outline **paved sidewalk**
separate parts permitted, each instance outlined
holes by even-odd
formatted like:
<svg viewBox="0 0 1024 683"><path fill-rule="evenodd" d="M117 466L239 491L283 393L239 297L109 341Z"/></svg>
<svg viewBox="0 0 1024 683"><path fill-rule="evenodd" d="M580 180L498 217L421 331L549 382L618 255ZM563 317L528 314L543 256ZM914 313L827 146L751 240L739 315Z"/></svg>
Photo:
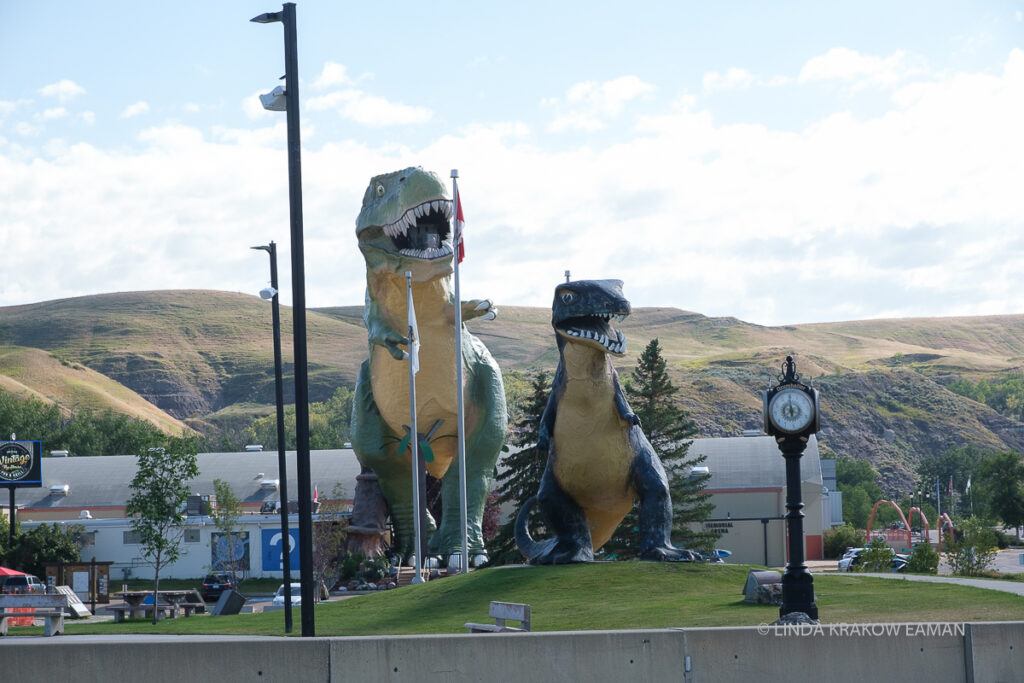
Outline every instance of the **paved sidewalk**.
<svg viewBox="0 0 1024 683"><path fill-rule="evenodd" d="M947 576L937 576L894 573L854 573L849 576L864 576L876 578L943 583L950 583L1011 593L1024 597L1024 582L994 579L981 579Z"/></svg>

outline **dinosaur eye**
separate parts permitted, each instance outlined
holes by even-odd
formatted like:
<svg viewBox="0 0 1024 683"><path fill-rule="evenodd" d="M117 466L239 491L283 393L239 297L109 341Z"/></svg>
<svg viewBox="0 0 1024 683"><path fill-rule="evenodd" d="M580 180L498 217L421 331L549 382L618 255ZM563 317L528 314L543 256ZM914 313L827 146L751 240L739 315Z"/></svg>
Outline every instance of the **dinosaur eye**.
<svg viewBox="0 0 1024 683"><path fill-rule="evenodd" d="M561 299L564 304L570 304L575 300L575 295L571 292L565 292L561 295Z"/></svg>
<svg viewBox="0 0 1024 683"><path fill-rule="evenodd" d="M385 193L385 189L383 185L379 183L376 187L376 193L378 197L383 197Z"/></svg>

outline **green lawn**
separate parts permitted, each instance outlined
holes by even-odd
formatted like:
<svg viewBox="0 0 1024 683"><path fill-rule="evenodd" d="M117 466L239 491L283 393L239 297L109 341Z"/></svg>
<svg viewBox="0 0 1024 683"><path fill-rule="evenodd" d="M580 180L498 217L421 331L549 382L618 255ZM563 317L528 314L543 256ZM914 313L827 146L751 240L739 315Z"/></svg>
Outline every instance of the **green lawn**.
<svg viewBox="0 0 1024 683"><path fill-rule="evenodd" d="M744 604L741 593L749 567L732 565L672 564L616 562L550 567L516 567L488 569L428 583L318 605L315 611L316 635L379 635L466 632L462 624L468 621L485 621L490 600L530 603L534 630L541 631L755 625L778 618L778 607ZM946 584L900 581L839 574L820 574L815 577L816 599L823 623L1024 620L1024 598L1012 594ZM161 622L155 626L142 619L123 623L67 624L67 633L142 633L283 635L283 611L216 617L206 615ZM294 610L294 632L301 632L300 611Z"/></svg>

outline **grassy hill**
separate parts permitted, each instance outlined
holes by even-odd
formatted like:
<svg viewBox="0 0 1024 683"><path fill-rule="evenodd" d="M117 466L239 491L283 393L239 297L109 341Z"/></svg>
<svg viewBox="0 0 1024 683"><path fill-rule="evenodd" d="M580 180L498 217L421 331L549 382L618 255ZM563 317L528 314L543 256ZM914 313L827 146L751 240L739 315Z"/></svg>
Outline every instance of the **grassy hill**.
<svg viewBox="0 0 1024 683"><path fill-rule="evenodd" d="M12 346L0 347L0 389L16 396L32 398L47 403L57 403L64 411L77 410L101 411L109 408L118 413L151 422L166 433L179 434L189 430L186 425L143 398L124 385L79 364L60 360L50 353L37 349Z"/></svg>
<svg viewBox="0 0 1024 683"><path fill-rule="evenodd" d="M920 458L967 442L989 447L1024 449L1024 425L945 388L955 378L979 379L1019 372L1024 364L1024 315L880 320L768 327L671 308L638 308L620 327L628 338L628 353L617 364L620 373L627 377L648 340L658 337L683 404L699 426L699 436L737 435L745 428L760 427L761 391L775 377L786 354L796 354L799 370L822 390L823 446L837 453L866 458L880 469L890 490L906 489L913 464ZM156 291L109 294L0 308L0 348L36 349L63 368L87 367L95 403L114 400L112 389L101 387L102 377L123 385L174 418L198 424L224 416L260 415L274 402L270 305L252 295L209 291ZM309 310L307 317L311 400L325 400L339 385L352 385L367 349L361 305ZM469 323L506 371L553 370L558 360L547 308L501 306L497 321ZM0 385L6 390L39 393L70 406L81 400L66 382L44 384L19 379L17 371L0 368ZM286 377L291 373L291 310L281 310Z"/></svg>

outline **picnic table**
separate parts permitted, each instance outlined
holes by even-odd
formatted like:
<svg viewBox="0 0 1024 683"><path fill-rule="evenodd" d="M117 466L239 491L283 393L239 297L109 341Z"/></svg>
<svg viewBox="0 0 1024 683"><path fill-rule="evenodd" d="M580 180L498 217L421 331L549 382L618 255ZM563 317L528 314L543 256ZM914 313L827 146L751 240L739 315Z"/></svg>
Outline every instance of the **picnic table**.
<svg viewBox="0 0 1024 683"><path fill-rule="evenodd" d="M125 591L113 594L113 597L123 600L123 604L108 606L103 608L114 613L114 623L122 622L124 618L145 617L151 617L154 609L156 609L158 618L176 618L180 616L188 617L205 611L205 603L195 588L185 590L158 590L157 605L151 603L153 591Z"/></svg>

